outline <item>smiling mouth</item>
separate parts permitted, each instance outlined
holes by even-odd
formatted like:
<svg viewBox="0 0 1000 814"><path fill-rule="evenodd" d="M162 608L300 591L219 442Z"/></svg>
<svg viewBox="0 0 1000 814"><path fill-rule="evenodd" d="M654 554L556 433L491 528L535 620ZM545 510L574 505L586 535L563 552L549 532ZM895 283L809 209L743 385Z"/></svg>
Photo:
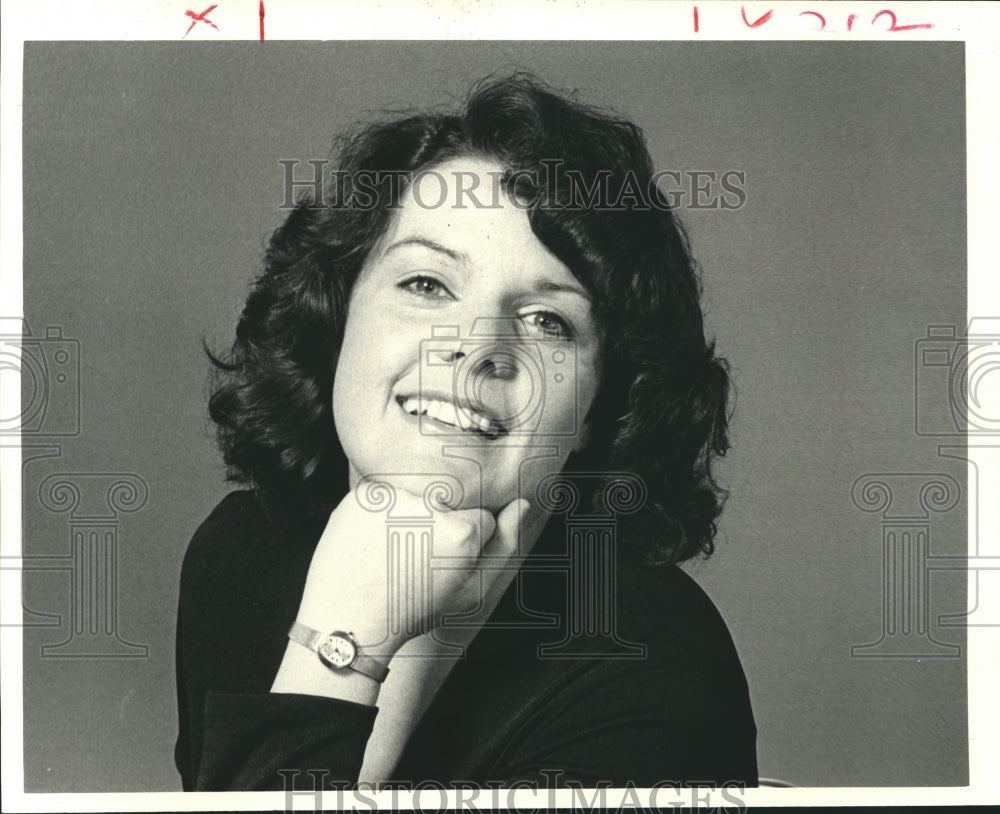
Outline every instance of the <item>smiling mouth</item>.
<svg viewBox="0 0 1000 814"><path fill-rule="evenodd" d="M399 396L395 399L403 411L414 417L426 416L436 422L459 431L471 433L490 440L495 440L508 432L499 422L482 412L464 404L458 404L436 397Z"/></svg>

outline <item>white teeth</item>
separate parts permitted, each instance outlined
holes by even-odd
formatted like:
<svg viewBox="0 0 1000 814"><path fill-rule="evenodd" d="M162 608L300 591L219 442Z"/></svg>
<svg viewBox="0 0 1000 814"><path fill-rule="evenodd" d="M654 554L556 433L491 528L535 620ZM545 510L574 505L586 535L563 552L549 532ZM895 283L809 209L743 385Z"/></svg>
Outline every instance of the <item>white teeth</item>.
<svg viewBox="0 0 1000 814"><path fill-rule="evenodd" d="M499 431L488 417L463 406L456 406L449 402L436 399L428 399L416 397L407 397L400 401L401 408L411 415L417 416L424 415L441 422L455 427L464 431L473 430L495 437Z"/></svg>
<svg viewBox="0 0 1000 814"><path fill-rule="evenodd" d="M459 415L468 422L467 426L462 428L475 428L482 432L489 432L491 428L492 422L484 416L463 409L459 411Z"/></svg>
<svg viewBox="0 0 1000 814"><path fill-rule="evenodd" d="M466 408L458 405L456 412L459 424L463 430L476 429L481 429L476 416Z"/></svg>
<svg viewBox="0 0 1000 814"><path fill-rule="evenodd" d="M454 408L451 404L443 402L432 402L437 411L433 417L444 423L455 426L462 427ZM428 412L430 415L430 408Z"/></svg>
<svg viewBox="0 0 1000 814"><path fill-rule="evenodd" d="M435 400L425 401L421 400L421 404L423 408L422 414L425 414L431 418L440 420L441 410L445 403Z"/></svg>

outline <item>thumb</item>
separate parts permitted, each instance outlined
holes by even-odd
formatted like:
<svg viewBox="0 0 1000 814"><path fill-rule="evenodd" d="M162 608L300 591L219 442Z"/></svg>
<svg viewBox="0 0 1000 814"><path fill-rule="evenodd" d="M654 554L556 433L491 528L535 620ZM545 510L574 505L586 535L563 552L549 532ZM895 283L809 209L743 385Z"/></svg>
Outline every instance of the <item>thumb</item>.
<svg viewBox="0 0 1000 814"><path fill-rule="evenodd" d="M488 556L501 556L508 557L515 553L517 549L519 526L524 519L531 505L529 501L522 497L513 501L501 510L496 519L496 530L484 550L484 554Z"/></svg>

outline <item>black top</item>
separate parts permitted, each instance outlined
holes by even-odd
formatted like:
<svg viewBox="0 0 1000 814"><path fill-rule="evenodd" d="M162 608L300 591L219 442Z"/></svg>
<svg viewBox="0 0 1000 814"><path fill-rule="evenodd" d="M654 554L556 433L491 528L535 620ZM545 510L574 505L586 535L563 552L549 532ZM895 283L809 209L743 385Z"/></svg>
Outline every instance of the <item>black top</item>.
<svg viewBox="0 0 1000 814"><path fill-rule="evenodd" d="M566 569L568 547L564 525L553 522L489 620L451 672L408 741L395 772L396 779L476 782L534 780L542 786L578 781L591 787L607 780L616 786L648 787L664 781L706 781L757 784L756 734L745 677L726 625L702 589L678 567L657 568L620 565L592 585L612 584L616 595L613 634L585 636L588 626L566 595L579 572ZM250 492L228 494L196 532L187 552L182 571L177 638L177 674L180 721L175 756L185 790L283 789L280 769L327 770L326 781L355 783L378 709L342 700L302 695L268 693L286 648L287 632L296 615L310 560L323 526L307 523L297 527L271 522ZM589 628L608 629L598 618ZM566 639L574 626L580 635Z"/></svg>

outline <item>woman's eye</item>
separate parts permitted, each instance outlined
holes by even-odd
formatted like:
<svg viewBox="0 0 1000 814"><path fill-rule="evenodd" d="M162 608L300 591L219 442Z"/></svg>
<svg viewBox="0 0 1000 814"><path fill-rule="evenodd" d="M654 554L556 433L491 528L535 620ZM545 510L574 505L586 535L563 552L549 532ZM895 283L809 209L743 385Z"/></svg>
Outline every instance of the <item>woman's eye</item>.
<svg viewBox="0 0 1000 814"><path fill-rule="evenodd" d="M547 339L560 339L571 338L573 334L571 326L563 319L554 313L542 311L525 315L524 320L532 332Z"/></svg>
<svg viewBox="0 0 1000 814"><path fill-rule="evenodd" d="M412 294L428 298L446 298L451 296L449 290L439 281L431 277L424 275L418 275L405 280L399 284L399 287Z"/></svg>

